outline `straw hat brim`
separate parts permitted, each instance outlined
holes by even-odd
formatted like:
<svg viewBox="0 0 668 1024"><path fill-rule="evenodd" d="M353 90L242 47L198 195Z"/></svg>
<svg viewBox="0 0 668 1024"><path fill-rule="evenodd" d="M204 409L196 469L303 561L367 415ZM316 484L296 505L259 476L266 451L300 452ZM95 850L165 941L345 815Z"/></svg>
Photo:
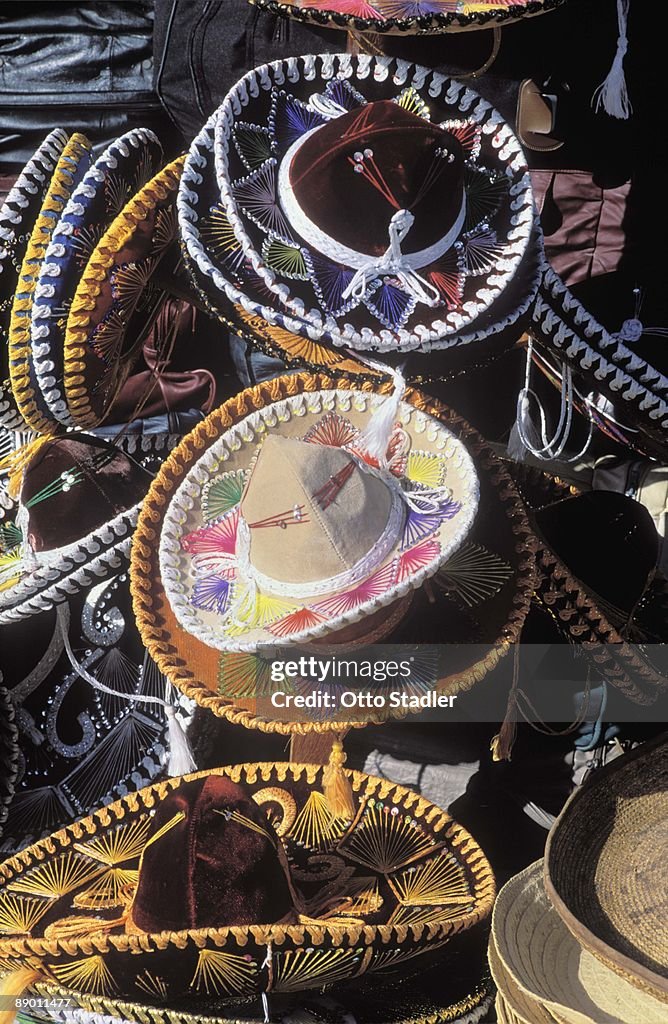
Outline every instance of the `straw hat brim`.
<svg viewBox="0 0 668 1024"><path fill-rule="evenodd" d="M668 910L665 859L668 820L668 735L663 734L607 764L570 798L550 833L545 854L545 889L554 907L579 943L629 984L668 1004L668 951L665 923Z"/></svg>
<svg viewBox="0 0 668 1024"><path fill-rule="evenodd" d="M554 1019L565 1024L661 1024L665 1019L666 1005L630 985L580 946L559 916L546 895L543 879L543 861L538 861L507 882L499 895L494 909L489 954L490 964L497 986L513 1011L533 1024Z"/></svg>

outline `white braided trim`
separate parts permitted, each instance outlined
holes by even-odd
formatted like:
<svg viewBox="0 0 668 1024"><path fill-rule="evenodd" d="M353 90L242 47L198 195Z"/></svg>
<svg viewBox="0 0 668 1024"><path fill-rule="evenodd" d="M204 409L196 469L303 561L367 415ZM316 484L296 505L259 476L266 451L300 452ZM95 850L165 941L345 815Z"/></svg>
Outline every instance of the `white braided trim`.
<svg viewBox="0 0 668 1024"><path fill-rule="evenodd" d="M490 276L474 300L467 301L460 311L443 311L443 318L408 329L374 331L367 327L359 331L347 322L341 328L337 322L317 309L306 310L300 298L291 298L288 286L279 282L255 250L239 216L229 181L227 154L234 119L259 91L282 83L286 69L289 80L330 79L338 75L351 79L354 73L350 54L295 57L258 68L248 73L229 94L190 149L211 150L210 133L214 125L216 171L222 202L236 236L259 278L291 312L292 317L250 299L210 265L195 229L186 235L185 222L198 219L187 212L187 195L183 194L182 228L189 253L200 269L231 301L272 324L317 340L324 338L338 346L380 351L443 348L443 338L460 333L488 308L513 278L529 242L534 217L530 178L520 145L498 112L468 88L437 73L393 58L361 58L356 74L358 81L372 72L376 81L386 81L394 64L397 69L391 80L397 84L411 83L416 89L428 87L429 94L435 98L445 92L445 101L477 120L499 154L499 162L505 162L504 170L512 181L510 188L511 228L508 233L506 259L500 262L501 272Z"/></svg>
<svg viewBox="0 0 668 1024"><path fill-rule="evenodd" d="M180 549L182 537L196 527L192 512L200 506L203 489L212 476L225 469L232 453L246 446L255 446L272 430L281 430L281 424L306 415L320 416L333 410L344 415L352 409L369 415L385 400L384 396L357 391L327 391L303 393L259 409L222 434L192 467L177 489L166 511L160 532L159 559L161 578L167 598L179 623L186 631L214 649L253 652L261 641L275 642L275 636L260 628L248 629L252 639L228 638L221 617L210 613L215 622L212 626L189 602L192 583L192 559ZM296 643L322 636L361 619L416 589L441 566L461 544L470 530L477 511L479 495L479 484L474 464L464 445L439 421L402 402L399 418L405 429L414 436L423 435L436 452L448 459L447 471L458 475L461 486L461 509L455 520L450 520L446 527L453 533L446 543L439 534L440 552L433 560L377 597L368 599L352 610L291 636L283 642ZM309 597L309 584L301 589L305 599Z"/></svg>
<svg viewBox="0 0 668 1024"><path fill-rule="evenodd" d="M570 291L553 268L546 262L543 272L542 290L548 300L555 299L563 311L573 316L576 324L583 327L583 334L592 341L597 351L613 349L609 356L613 363L625 361L624 373L644 368L646 374L651 380L653 388L657 394L664 394L668 396L668 377L655 368L651 367L617 337L610 334L595 318Z"/></svg>
<svg viewBox="0 0 668 1024"><path fill-rule="evenodd" d="M162 151L161 143L151 129L136 128L112 142L88 170L68 201L56 226L42 262L34 299L52 298L58 293L61 303L72 296L61 288L54 287L53 279L61 277L62 267L56 260L67 258L69 249L64 242L71 237L74 220L84 214L89 201L95 198L111 173L118 169L120 156L127 160L131 155L138 156L142 148L152 143ZM39 303L33 303L31 317L32 362L37 385L50 414L63 425L70 427L75 425L65 398L62 368L63 331L52 316L50 307ZM54 376L55 365L53 359L54 351L58 352L60 360L58 376ZM77 286L74 280L72 291Z"/></svg>
<svg viewBox="0 0 668 1024"><path fill-rule="evenodd" d="M637 403L638 409L646 413L650 420L659 421L662 428L668 430L668 404L659 396L633 378L627 372L608 360L602 352L591 345L586 329L577 334L562 320L560 314L549 303L550 296L545 297L544 291L540 291L534 303L532 317L540 332L537 336L538 343L547 344L575 366L590 373L595 358L599 365L592 375L596 380L626 401ZM597 323L583 311L593 324Z"/></svg>
<svg viewBox="0 0 668 1024"><path fill-rule="evenodd" d="M0 593L0 624L4 624L34 615L51 608L79 590L119 570L130 551L133 533L142 503L123 512L84 538L64 547L37 555L41 563L9 590Z"/></svg>

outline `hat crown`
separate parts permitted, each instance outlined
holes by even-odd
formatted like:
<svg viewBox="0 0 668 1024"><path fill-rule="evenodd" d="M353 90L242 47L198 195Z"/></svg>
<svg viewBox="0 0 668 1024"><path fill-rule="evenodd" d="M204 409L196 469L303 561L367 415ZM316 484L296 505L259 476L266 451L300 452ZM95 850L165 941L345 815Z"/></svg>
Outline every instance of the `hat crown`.
<svg viewBox="0 0 668 1024"><path fill-rule="evenodd" d="M454 135L438 125L412 113L391 100L379 100L334 119L299 142L293 154L288 153L290 186L298 206L309 219L336 242L350 249L378 257L388 248L388 227L393 215L401 210L410 210L415 220L404 244L404 252L411 253L427 250L435 245L447 234L459 216L464 198L464 163L462 147Z"/></svg>
<svg viewBox="0 0 668 1024"><path fill-rule="evenodd" d="M291 584L310 583L346 574L371 554L387 529L394 503L391 490L381 478L363 470L360 461L344 449L314 444L278 435L270 435L264 441L242 498L241 513L250 530L250 563L253 569L271 579Z"/></svg>

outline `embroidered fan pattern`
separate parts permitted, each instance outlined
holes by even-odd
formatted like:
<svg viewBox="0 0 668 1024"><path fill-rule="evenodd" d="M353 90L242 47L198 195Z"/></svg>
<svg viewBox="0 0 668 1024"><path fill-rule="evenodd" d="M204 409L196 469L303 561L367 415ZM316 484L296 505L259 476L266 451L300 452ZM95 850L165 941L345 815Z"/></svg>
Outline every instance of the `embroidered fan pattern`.
<svg viewBox="0 0 668 1024"><path fill-rule="evenodd" d="M416 819L401 812L398 807L370 798L362 808L357 820L339 845L337 850L353 860L382 874L388 874L438 849L433 839L421 829Z"/></svg>
<svg viewBox="0 0 668 1024"><path fill-rule="evenodd" d="M296 601L262 591L262 587L238 577L237 540L240 502L249 476L248 470L235 470L216 475L201 486L201 512L207 525L181 536L180 546L191 558L190 604L194 609L224 617L228 636L237 638L254 629L263 629L279 639L303 635L334 619L355 613L360 607L372 605L392 589L438 559L441 549L437 536L444 523L456 517L462 505L449 497L436 501L431 495L443 488L446 475L446 458L439 453L410 449L410 440L403 426L397 422L388 450L392 472L399 478L407 477L411 500L405 516L399 553L352 587L299 605ZM329 410L304 431L303 440L311 444L343 448L375 468L379 463L366 452L361 429L339 411ZM274 510L265 519L247 524L250 533L265 527L283 527L286 538L299 526L310 523L309 510L304 505L286 509L274 501ZM254 680L250 669L236 696L255 696L262 677ZM335 495L336 489L311 496L323 509ZM227 692L224 675L219 675L220 692ZM344 485L353 467L351 462L339 484Z"/></svg>
<svg viewBox="0 0 668 1024"><path fill-rule="evenodd" d="M278 166L292 144L331 119L358 109L361 115L354 130L363 132L368 104L364 97L345 80L333 79L306 103L274 87L267 126L238 122L233 128L233 143L248 174L232 182L232 193L241 213L263 234L257 245L265 268L283 281L304 282L296 291L307 308L316 306L336 320L364 305L377 323L377 330L397 331L410 325L413 317L425 313L409 287L390 274L366 281L365 288L347 294L356 270L299 241L286 220L278 195ZM488 274L506 250L490 225L507 195L508 178L479 164L482 130L473 120L455 119L441 123L461 144L465 162L466 221L459 239L437 262L419 270L424 279L437 289L441 303L449 311L463 308L467 294L467 281ZM430 117L430 105L414 86L398 91L394 101L405 110L428 121ZM375 6L363 0L338 0L337 10L360 17L384 18L382 3ZM282 298L251 269L248 274L248 285L272 303ZM444 0L406 0L407 17L443 4ZM369 173L379 189L385 178L371 156L356 168ZM426 173L420 196L437 181L444 164L439 158ZM210 252L231 270L239 271L212 241ZM401 0L382 0L392 12L402 8ZM316 0L312 6L333 9L328 0ZM202 240L209 246L206 218L202 228ZM392 198L392 209L399 208Z"/></svg>

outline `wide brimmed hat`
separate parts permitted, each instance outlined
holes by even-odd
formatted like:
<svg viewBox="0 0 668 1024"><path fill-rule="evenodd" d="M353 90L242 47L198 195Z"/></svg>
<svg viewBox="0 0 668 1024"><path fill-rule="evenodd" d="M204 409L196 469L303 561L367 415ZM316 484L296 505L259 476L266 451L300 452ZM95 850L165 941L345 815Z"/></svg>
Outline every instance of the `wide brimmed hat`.
<svg viewBox="0 0 668 1024"><path fill-rule="evenodd" d="M533 17L557 8L565 0L488 0L482 3L475 0L249 0L255 6L279 15L317 26L341 30L347 28L362 32L401 35L418 35L500 28L528 17Z"/></svg>
<svg viewBox="0 0 668 1024"><path fill-rule="evenodd" d="M31 349L31 318L35 295L46 252L60 217L72 194L88 169L92 158L92 147L84 135L74 134L63 148L50 181L38 216L25 251L12 306L9 328L9 362L11 385L17 407L26 425L35 432L47 434L53 431L55 421L44 401L36 381Z"/></svg>
<svg viewBox="0 0 668 1024"><path fill-rule="evenodd" d="M617 418L641 431L632 435L634 447L664 462L668 454L666 440L668 425L668 378L661 367L652 365L634 349L643 334L643 325L637 317L627 321L619 332L613 334L571 292L550 265L546 261L538 296L532 312L532 333L538 346L552 358L569 367L582 381L581 389L584 394L591 390L606 396L613 404Z"/></svg>
<svg viewBox="0 0 668 1024"><path fill-rule="evenodd" d="M665 925L668 908L668 886L666 882L666 832L668 825L668 737L664 734L606 765L573 795L558 818L547 842L545 861L545 882L547 894L564 922L580 944L631 985L668 1004L668 938Z"/></svg>
<svg viewBox="0 0 668 1024"><path fill-rule="evenodd" d="M77 589L120 569L129 551L140 504L150 481L150 474L116 447L84 435L41 440L23 468L18 507L14 523L4 527L2 542L2 585L0 589L0 623L6 623L38 613L64 600Z"/></svg>
<svg viewBox="0 0 668 1024"><path fill-rule="evenodd" d="M331 817L319 791L323 770L315 765L246 764L165 781L131 794L0 864L2 921L0 956L4 969L33 969L33 976L22 974L25 983L50 980L76 992L163 1005L186 996L192 1009L205 999L308 989L402 964L474 926L490 913L495 893L493 877L484 855L469 834L444 813L409 789L356 772L349 772L357 814L352 822ZM293 882L309 916L294 924L257 923L145 933L127 925L127 908L136 888L154 812L183 782L216 775L242 785L268 816L285 846Z"/></svg>
<svg viewBox="0 0 668 1024"><path fill-rule="evenodd" d="M73 422L63 395L63 351L68 314L83 272L95 248L112 222L162 165L162 147L153 132L141 128L130 131L110 145L87 172L69 200L55 228L42 265L32 310L32 356L36 378L44 401L55 419L70 427Z"/></svg>
<svg viewBox="0 0 668 1024"><path fill-rule="evenodd" d="M489 957L494 980L502 996L515 1014L533 1024L556 1020L561 1024L661 1024L665 1019L667 1006L622 979L579 945L550 902L545 892L542 860L527 868L508 882L499 893L493 912Z"/></svg>
<svg viewBox="0 0 668 1024"><path fill-rule="evenodd" d="M263 643L297 643L325 636L387 607L420 586L463 544L475 517L479 487L472 461L465 448L442 423L393 398L366 391L307 390L262 407L221 433L183 480L165 513L160 540L160 564L165 593L181 626L214 649L253 652ZM397 424L386 451L374 453L376 422L389 415ZM221 420L216 417L210 427L215 431Z"/></svg>
<svg viewBox="0 0 668 1024"><path fill-rule="evenodd" d="M36 221L57 162L68 140L68 134L63 129L54 129L44 140L24 168L8 193L0 211L0 327L3 337L0 347L0 425L10 429L19 429L25 422L16 407L7 378L9 371L7 339L14 296L25 253Z"/></svg>
<svg viewBox="0 0 668 1024"><path fill-rule="evenodd" d="M421 67L383 58L356 58L343 54L278 61L248 74L229 95L192 146L179 199L181 231L191 261L229 301L290 332L350 348L389 351L427 350L453 346L493 304L516 274L531 238L534 216L529 176L519 144L497 111L467 88ZM220 195L213 210L199 209L191 183L201 181L200 165L213 146ZM316 174L307 166L317 151L320 155ZM406 181L396 171L401 163L411 169ZM329 187L319 192L320 170ZM218 267L208 257L209 247L217 255Z"/></svg>
<svg viewBox="0 0 668 1024"><path fill-rule="evenodd" d="M129 200L95 247L82 274L69 311L65 335L63 361L65 398L69 415L77 426L87 428L94 427L103 420L141 350L141 343L163 297L161 289L151 287L153 275L168 263L167 272L173 270L179 259L178 246L173 245L177 231L175 201L183 160L181 156L162 169Z"/></svg>
<svg viewBox="0 0 668 1024"><path fill-rule="evenodd" d="M485 949L488 931L486 921L450 939L444 949L422 956L414 963L402 964L400 971L364 975L360 978L333 984L324 993L317 990L272 995L269 1000L269 1013L272 1019L287 1024L348 1024L362 1019L367 1024L475 1024L484 1018L492 1002L492 983L487 971ZM150 1024L265 1024L267 1013L259 998L230 1000L212 998L194 1012L187 1002L160 1006L125 1002L112 998L77 994L62 986L38 982L33 989L38 995L52 997L48 1007L31 1010L31 1018L65 1024L96 1024L103 1014L104 1024L118 1024L122 1021L140 1020ZM59 1007L58 999L67 1004Z"/></svg>
<svg viewBox="0 0 668 1024"><path fill-rule="evenodd" d="M400 618L391 623L393 643L449 644L442 669L435 672L440 692L449 694L467 690L480 682L519 638L534 589L534 545L525 510L509 477L475 430L439 402L412 391L404 399L430 423L433 416L466 445L473 458L480 487L479 509L467 541L431 580L428 595L423 588L416 593L409 609L400 610ZM298 373L258 385L229 400L193 431L165 463L145 500L135 536L132 555L132 589L137 623L147 648L162 671L181 691L218 715L245 726L278 733L342 730L405 712L368 712L362 722L333 720L280 721L262 709L261 700L271 695L267 662L254 655L218 651L181 627L167 598L158 558L165 515L179 487L225 431L252 413L308 392L350 392L351 406L363 392L352 381ZM225 488L209 488L206 500L224 497ZM373 617L359 623L363 635ZM272 632L274 646L284 639ZM394 616L395 606L380 616ZM337 642L336 633L326 639Z"/></svg>

